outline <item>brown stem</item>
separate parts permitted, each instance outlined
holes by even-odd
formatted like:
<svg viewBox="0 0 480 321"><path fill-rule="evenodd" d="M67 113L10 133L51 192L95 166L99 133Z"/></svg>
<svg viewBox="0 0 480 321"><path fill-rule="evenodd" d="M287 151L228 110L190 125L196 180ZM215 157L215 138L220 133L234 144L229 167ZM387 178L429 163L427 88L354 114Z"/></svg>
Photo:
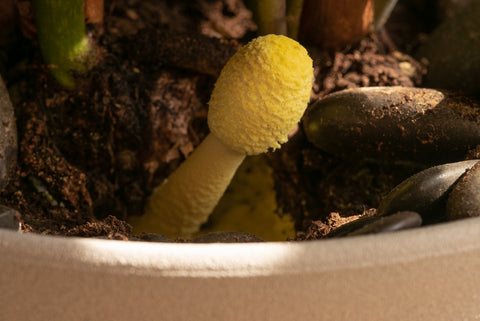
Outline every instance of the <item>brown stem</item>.
<svg viewBox="0 0 480 321"><path fill-rule="evenodd" d="M303 5L303 0L287 0L286 5L286 12L287 34L288 36L294 39L298 39L298 32L300 21Z"/></svg>
<svg viewBox="0 0 480 321"><path fill-rule="evenodd" d="M101 25L103 24L104 8L104 1L102 0L86 0L84 1L85 7L85 15L87 22L93 24L102 26Z"/></svg>
<svg viewBox="0 0 480 321"><path fill-rule="evenodd" d="M287 35L286 6L286 0L246 0L247 7L253 12L254 19L258 27L258 35L276 34Z"/></svg>
<svg viewBox="0 0 480 321"><path fill-rule="evenodd" d="M328 50L333 50L342 48L359 40L370 31L373 21L373 0L304 0L304 4L303 8L299 34L299 40L304 43L309 44L316 45Z"/></svg>

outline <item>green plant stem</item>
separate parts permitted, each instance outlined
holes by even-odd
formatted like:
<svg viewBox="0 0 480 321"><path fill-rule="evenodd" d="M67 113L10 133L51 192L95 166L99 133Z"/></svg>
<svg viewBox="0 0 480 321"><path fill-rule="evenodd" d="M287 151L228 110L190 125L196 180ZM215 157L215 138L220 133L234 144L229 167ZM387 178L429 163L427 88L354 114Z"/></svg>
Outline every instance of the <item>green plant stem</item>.
<svg viewBox="0 0 480 321"><path fill-rule="evenodd" d="M286 5L286 16L287 30L287 34L290 38L297 39L298 37L298 33L301 15L303 7L303 0L287 0Z"/></svg>
<svg viewBox="0 0 480 321"><path fill-rule="evenodd" d="M388 19L398 1L399 0L375 0L374 2L375 6L374 8L375 26L375 30L379 31L384 25Z"/></svg>
<svg viewBox="0 0 480 321"><path fill-rule="evenodd" d="M254 19L257 24L258 28L258 34L261 35L273 34L286 35L287 33L286 10L286 0L251 0L247 2L247 5L252 11L254 15Z"/></svg>
<svg viewBox="0 0 480 321"><path fill-rule="evenodd" d="M85 31L85 18L83 6L83 0L33 0L33 6L38 35L39 46L45 62L48 66L52 74L60 84L67 88L71 88L75 87L75 83L72 72L75 71L83 72L87 70L92 61L93 52Z"/></svg>

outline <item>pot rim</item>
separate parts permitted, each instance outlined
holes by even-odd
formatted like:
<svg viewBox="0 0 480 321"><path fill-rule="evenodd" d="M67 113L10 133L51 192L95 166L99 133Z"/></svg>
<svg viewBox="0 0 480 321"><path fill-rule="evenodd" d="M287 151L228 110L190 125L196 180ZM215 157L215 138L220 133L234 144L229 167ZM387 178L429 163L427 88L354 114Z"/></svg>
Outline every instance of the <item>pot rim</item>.
<svg viewBox="0 0 480 321"><path fill-rule="evenodd" d="M282 275L295 275L303 273L314 273L342 269L354 269L404 263L449 255L456 253L473 251L480 248L480 217L466 219L397 232L323 240L296 242L226 243L197 244L193 243L160 243L110 240L88 238L49 236L34 234L24 234L0 228L0 257L5 260L31 266L38 266L87 271L108 271L112 273L158 276L163 277L242 277Z"/></svg>

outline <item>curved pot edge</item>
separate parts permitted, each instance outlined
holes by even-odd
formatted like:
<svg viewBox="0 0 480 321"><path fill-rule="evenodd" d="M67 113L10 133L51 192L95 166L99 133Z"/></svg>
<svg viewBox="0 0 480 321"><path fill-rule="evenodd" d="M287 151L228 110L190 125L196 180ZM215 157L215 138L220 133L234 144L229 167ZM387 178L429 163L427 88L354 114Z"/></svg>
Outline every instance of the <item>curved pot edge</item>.
<svg viewBox="0 0 480 321"><path fill-rule="evenodd" d="M373 266L397 264L465 252L476 251L480 248L480 217L398 232L345 238L302 242L283 242L216 244L166 243L131 242L80 238L70 238L29 234L21 234L6 230L0 230L0 268L4 262L14 262L25 265L85 270L91 271L108 269L111 273L193 277L208 277L213 276L238 277L317 272L339 269L355 269Z"/></svg>

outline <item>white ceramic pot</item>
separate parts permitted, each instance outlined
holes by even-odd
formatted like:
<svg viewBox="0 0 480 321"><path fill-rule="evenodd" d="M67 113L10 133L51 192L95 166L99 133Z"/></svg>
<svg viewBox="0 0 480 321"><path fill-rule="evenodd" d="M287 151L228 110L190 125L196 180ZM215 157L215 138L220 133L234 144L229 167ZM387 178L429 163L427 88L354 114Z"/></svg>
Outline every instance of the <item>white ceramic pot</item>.
<svg viewBox="0 0 480 321"><path fill-rule="evenodd" d="M480 313L480 217L395 233L296 243L292 242L229 244L185 244L130 242L44 236L0 230L0 320L206 320L246 321L287 320L436 320L478 320Z"/></svg>

